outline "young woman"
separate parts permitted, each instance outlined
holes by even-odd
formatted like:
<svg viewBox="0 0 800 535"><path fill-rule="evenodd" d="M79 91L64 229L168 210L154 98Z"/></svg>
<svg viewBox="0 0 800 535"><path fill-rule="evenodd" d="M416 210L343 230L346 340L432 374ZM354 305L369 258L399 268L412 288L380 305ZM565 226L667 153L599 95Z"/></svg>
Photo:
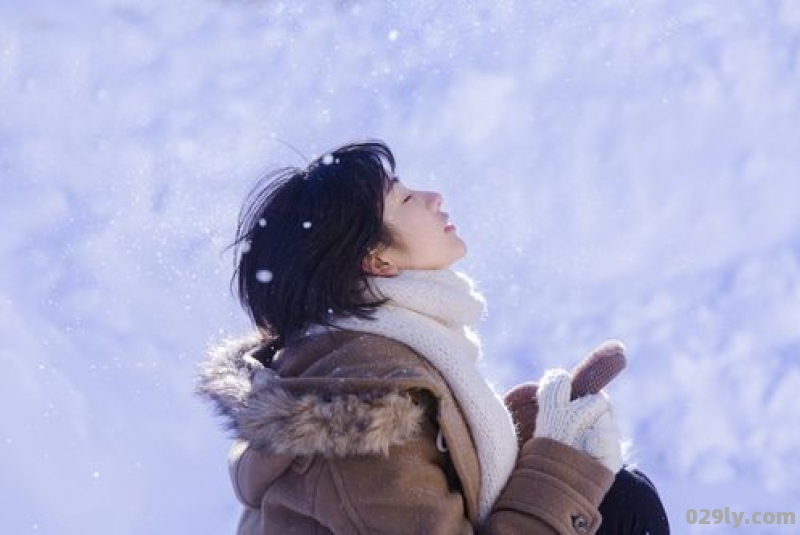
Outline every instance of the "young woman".
<svg viewBox="0 0 800 535"><path fill-rule="evenodd" d="M478 372L479 342L470 329L483 313L484 302L468 278L450 268L467 253L465 243L443 209L439 193L414 190L397 177L392 151L382 142L362 142L339 147L303 168L277 170L253 191L241 213L235 245L237 263L234 277L240 300L257 327L255 335L218 346L201 368L199 392L214 401L237 439L231 450L230 467L235 493L244 506L238 534L521 534L668 533L665 514L654 488L642 474L622 467L619 436L607 396L603 392L570 401L571 375L563 370L548 371L539 383L534 431L519 437L510 411Z"/></svg>

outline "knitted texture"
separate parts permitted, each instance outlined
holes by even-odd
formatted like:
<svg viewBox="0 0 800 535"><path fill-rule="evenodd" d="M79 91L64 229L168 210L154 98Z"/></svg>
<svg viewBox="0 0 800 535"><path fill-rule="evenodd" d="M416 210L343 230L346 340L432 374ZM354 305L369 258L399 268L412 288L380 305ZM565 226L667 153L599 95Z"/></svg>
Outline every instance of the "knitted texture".
<svg viewBox="0 0 800 535"><path fill-rule="evenodd" d="M597 348L572 371L573 382L571 400L590 394L598 393L615 377L626 367L625 345L616 340L609 340Z"/></svg>
<svg viewBox="0 0 800 535"><path fill-rule="evenodd" d="M603 392L587 395L571 401L572 376L564 370L554 369L547 371L540 382L538 390L538 400L539 408L536 421L535 436L553 439L584 452L596 459L615 473L621 468L622 462L620 434L613 416L608 396Z"/></svg>
<svg viewBox="0 0 800 535"><path fill-rule="evenodd" d="M481 473L481 487L479 499L479 513L482 519L487 516L514 468L518 452L517 440L511 416L500 399L477 368L477 361L481 354L479 339L469 327L479 319L485 310L484 298L474 290L473 282L465 275L449 270L407 270L394 277L372 277L369 282L376 291L390 300L377 310L373 320L364 320L353 317L335 319L332 323L338 327L385 336L406 344L426 359L442 376L451 390L469 425L478 454Z"/></svg>
<svg viewBox="0 0 800 535"><path fill-rule="evenodd" d="M609 410L601 415L585 436L583 442L583 451L603 464L615 474L623 467L622 443L621 436L618 425L614 416L613 410Z"/></svg>
<svg viewBox="0 0 800 535"><path fill-rule="evenodd" d="M620 341L610 340L595 349L576 367L572 371L572 386L571 399L576 399L583 396L600 392L605 386L625 368L626 364L625 347ZM517 426L518 437L522 444L532 436L538 411L537 392L538 384L532 381L517 384L504 395L504 402L510 411Z"/></svg>

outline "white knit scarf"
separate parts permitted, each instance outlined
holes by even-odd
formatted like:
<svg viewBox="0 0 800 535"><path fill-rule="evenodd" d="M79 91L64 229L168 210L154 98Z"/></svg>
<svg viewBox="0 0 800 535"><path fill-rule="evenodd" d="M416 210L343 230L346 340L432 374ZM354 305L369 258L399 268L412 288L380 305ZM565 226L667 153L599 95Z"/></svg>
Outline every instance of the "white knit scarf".
<svg viewBox="0 0 800 535"><path fill-rule="evenodd" d="M364 320L352 317L335 319L332 323L342 328L382 335L403 342L427 359L444 378L466 418L476 445L481 473L479 504L479 517L485 519L506 483L514 467L518 452L516 435L510 414L478 369L476 364L481 352L479 338L468 328L480 318L485 309L485 300L474 290L472 281L463 274L448 270L407 270L394 277L372 277L370 281L379 294L390 300L376 310L375 320Z"/></svg>

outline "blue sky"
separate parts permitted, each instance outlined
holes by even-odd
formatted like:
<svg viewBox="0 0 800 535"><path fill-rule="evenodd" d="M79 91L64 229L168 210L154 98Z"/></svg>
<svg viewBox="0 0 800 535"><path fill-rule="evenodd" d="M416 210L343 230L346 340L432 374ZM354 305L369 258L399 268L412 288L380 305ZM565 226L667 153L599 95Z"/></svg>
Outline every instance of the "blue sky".
<svg viewBox="0 0 800 535"><path fill-rule="evenodd" d="M672 1L332 2L96 0L19 2L0 0L0 259L0 355L7 384L1 392L2 533L231 533L239 514L226 475L227 440L208 408L192 395L194 368L212 341L248 331L248 323L227 290L232 258L223 250L232 238L239 203L257 178L271 167L304 163L290 146L311 157L352 138L377 137L387 140L397 155L400 176L412 187L438 189L471 252L457 267L472 276L488 299L489 313L481 325L486 373L499 390L538 377L547 366L569 367L606 338L620 338L629 347L629 368L609 388L622 428L635 444L634 457L662 490L676 533L729 533L731 525L686 525L686 509L728 507L746 512L800 510L800 417L795 398L800 378L800 3L785 1ZM790 533L787 526L763 526L748 533Z"/></svg>

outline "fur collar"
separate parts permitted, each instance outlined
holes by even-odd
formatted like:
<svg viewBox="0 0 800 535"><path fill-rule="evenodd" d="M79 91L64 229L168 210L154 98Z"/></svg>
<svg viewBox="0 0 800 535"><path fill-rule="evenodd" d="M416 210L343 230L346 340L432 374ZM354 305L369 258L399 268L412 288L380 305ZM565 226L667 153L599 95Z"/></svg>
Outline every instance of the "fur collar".
<svg viewBox="0 0 800 535"><path fill-rule="evenodd" d="M252 447L278 454L339 456L388 453L390 446L406 443L418 434L425 415L425 408L413 399L408 392L388 387L383 389L341 390L342 380L329 377L283 379L274 371L263 366L253 355L263 343L257 336L242 339L225 341L211 350L208 359L200 365L197 393L212 402L236 438L248 441Z"/></svg>

